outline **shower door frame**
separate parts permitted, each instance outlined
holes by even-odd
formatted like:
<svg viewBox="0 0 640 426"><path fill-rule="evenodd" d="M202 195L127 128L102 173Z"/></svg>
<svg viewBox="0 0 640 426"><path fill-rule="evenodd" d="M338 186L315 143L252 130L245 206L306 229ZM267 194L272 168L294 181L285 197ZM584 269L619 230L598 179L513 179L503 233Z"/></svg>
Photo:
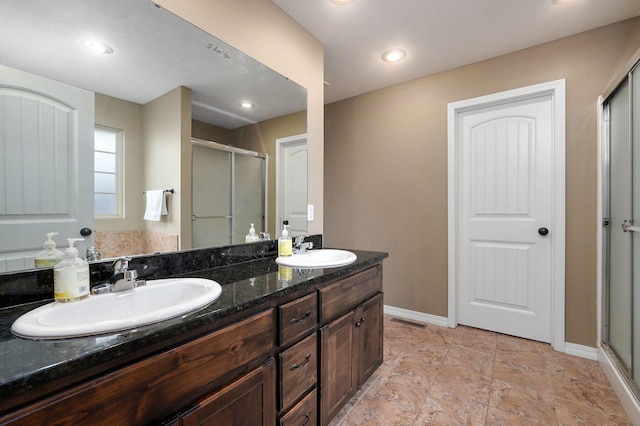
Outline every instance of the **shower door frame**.
<svg viewBox="0 0 640 426"><path fill-rule="evenodd" d="M598 132L599 136L598 169L599 188L598 193L598 268L598 333L599 359L628 413L640 413L640 385L633 380L634 371L640 370L640 365L634 365L634 354L638 348L638 344L634 344L634 319L640 317L640 311L634 313L634 300L633 273L640 273L640 268L634 268L633 261L634 257L633 240L629 241L629 320L628 342L630 362L628 366L610 343L610 292L611 284L610 277L611 231L622 224L612 222L610 202L612 181L610 172L611 168L610 100L624 85L628 83L629 97L628 147L629 153L629 213L629 219L633 219L634 197L634 186L638 184L638 179L634 175L633 151L637 136L640 132L640 127L634 130L633 113L634 88L632 78L634 73L640 73L640 50L629 63L627 70L606 93L598 99ZM640 165L635 164L636 174L640 169ZM635 149L640 149L636 144Z"/></svg>

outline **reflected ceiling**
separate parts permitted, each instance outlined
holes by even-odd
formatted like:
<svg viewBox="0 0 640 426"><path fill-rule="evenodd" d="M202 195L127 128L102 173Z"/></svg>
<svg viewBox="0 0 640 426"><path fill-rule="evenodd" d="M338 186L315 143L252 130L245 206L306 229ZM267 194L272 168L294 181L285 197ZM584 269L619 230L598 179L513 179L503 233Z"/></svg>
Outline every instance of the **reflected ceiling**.
<svg viewBox="0 0 640 426"><path fill-rule="evenodd" d="M147 0L0 0L0 26L2 33L0 40L0 64L9 66L97 92L140 104L144 104L179 86L186 86L192 90L192 118L231 129L306 109L306 90L291 81ZM112 54L98 54L87 49L81 42L86 39L94 39L105 43L114 49ZM239 106L240 101L250 101L256 106L248 111ZM176 29L176 20L185 24Z"/></svg>

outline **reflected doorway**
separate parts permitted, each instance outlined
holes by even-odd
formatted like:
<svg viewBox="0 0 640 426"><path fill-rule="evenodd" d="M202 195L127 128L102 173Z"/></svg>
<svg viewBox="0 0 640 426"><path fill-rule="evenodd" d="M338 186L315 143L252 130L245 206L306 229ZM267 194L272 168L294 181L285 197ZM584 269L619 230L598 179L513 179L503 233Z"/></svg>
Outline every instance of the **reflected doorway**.
<svg viewBox="0 0 640 426"><path fill-rule="evenodd" d="M282 230L282 221L289 220L289 236L307 235L307 173L308 151L307 133L289 137L276 139L276 214L275 239L279 236Z"/></svg>

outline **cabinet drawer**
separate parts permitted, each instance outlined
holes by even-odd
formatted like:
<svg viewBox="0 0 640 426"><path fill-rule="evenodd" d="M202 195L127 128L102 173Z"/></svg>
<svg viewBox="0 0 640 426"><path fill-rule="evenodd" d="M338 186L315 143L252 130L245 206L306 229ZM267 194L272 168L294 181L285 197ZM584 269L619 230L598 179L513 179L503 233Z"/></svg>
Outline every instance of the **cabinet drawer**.
<svg viewBox="0 0 640 426"><path fill-rule="evenodd" d="M317 338L315 333L280 354L279 358L280 368L280 408L285 409L304 392L314 385L317 381Z"/></svg>
<svg viewBox="0 0 640 426"><path fill-rule="evenodd" d="M290 410L286 415L281 418L280 422L280 426L301 426L306 425L313 426L317 424L317 391L315 389L310 393Z"/></svg>
<svg viewBox="0 0 640 426"><path fill-rule="evenodd" d="M280 344L285 344L305 334L313 329L317 324L317 295L315 292L283 305L279 307L280 335Z"/></svg>
<svg viewBox="0 0 640 426"><path fill-rule="evenodd" d="M345 312L354 307L360 302L372 295L382 290L382 266L377 266L354 275L336 283L320 289L319 291L320 303L321 321L327 321Z"/></svg>

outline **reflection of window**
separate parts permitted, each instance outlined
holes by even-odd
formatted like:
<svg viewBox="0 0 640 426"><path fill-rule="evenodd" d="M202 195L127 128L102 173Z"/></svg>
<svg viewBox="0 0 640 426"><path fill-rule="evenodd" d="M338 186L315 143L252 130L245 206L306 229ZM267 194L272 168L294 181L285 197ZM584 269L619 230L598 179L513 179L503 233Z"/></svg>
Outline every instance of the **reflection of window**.
<svg viewBox="0 0 640 426"><path fill-rule="evenodd" d="M96 126L94 144L94 211L96 217L122 217L122 200L123 196L122 185L123 178L122 163L122 156L123 150L122 146L123 134L122 130Z"/></svg>

